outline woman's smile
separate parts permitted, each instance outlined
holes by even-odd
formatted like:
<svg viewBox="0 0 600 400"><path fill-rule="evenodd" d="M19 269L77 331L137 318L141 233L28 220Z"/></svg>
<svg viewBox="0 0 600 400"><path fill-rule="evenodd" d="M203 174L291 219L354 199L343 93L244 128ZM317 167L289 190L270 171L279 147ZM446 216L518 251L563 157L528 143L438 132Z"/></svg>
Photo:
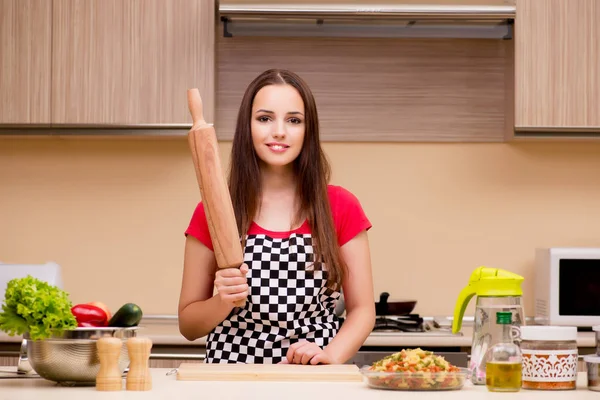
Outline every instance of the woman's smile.
<svg viewBox="0 0 600 400"><path fill-rule="evenodd" d="M282 153L286 151L290 146L287 145L282 143L272 142L270 143L268 143L267 146L272 152L277 153Z"/></svg>

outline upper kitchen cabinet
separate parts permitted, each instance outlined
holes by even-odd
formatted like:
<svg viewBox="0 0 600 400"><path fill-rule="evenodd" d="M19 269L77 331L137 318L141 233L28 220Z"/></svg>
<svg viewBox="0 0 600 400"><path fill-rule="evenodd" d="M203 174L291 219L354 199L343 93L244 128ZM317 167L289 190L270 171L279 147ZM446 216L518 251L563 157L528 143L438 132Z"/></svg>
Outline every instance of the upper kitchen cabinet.
<svg viewBox="0 0 600 400"><path fill-rule="evenodd" d="M91 126L175 126L192 123L187 106L187 90L197 86L203 99L206 121L214 121L215 59L215 2L211 0L53 0L52 73L52 125Z"/></svg>
<svg viewBox="0 0 600 400"><path fill-rule="evenodd" d="M51 55L51 34L52 2L45 0L0 0L0 124L49 124L51 116L50 109Z"/></svg>
<svg viewBox="0 0 600 400"><path fill-rule="evenodd" d="M220 16L217 43L218 75L216 128L221 140L232 140L235 131L236 117L245 88L259 74L269 68L286 68L298 73L309 85L318 105L321 139L330 142L503 142L514 130L513 76L514 52L512 34L515 6L512 1L496 0L382 0L375 3L368 0L298 0L291 5L283 0L250 1L246 0L220 0L219 5Z"/></svg>
<svg viewBox="0 0 600 400"><path fill-rule="evenodd" d="M515 122L516 131L559 132L600 132L600 29L600 0L517 0L515 27Z"/></svg>

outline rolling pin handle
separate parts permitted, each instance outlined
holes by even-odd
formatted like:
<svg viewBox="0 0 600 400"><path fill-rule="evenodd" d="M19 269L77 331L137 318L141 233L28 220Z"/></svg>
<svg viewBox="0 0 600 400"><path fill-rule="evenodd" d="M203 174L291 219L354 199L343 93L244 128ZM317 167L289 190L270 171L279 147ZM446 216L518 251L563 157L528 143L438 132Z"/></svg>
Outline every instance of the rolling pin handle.
<svg viewBox="0 0 600 400"><path fill-rule="evenodd" d="M238 300L238 301L234 303L234 306L241 308L243 308L244 307L246 303L246 299L241 299L243 300ZM246 265L246 270L247 268L246 275L249 269L249 266L244 262L237 268L241 270L242 266Z"/></svg>
<svg viewBox="0 0 600 400"><path fill-rule="evenodd" d="M187 94L188 102L188 106L193 122L193 127L191 128L207 125L206 121L204 120L203 113L203 106L201 97L198 88L194 88L192 89L188 89Z"/></svg>

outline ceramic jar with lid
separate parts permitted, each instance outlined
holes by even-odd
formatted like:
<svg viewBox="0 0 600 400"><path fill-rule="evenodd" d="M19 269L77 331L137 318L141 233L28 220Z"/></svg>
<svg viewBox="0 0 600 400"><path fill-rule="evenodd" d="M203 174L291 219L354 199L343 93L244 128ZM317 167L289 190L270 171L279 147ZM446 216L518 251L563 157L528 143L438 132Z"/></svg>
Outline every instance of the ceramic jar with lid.
<svg viewBox="0 0 600 400"><path fill-rule="evenodd" d="M572 390L576 389L578 359L577 334L577 327L547 326L524 326L520 328L522 359L522 387L526 389L549 390Z"/></svg>

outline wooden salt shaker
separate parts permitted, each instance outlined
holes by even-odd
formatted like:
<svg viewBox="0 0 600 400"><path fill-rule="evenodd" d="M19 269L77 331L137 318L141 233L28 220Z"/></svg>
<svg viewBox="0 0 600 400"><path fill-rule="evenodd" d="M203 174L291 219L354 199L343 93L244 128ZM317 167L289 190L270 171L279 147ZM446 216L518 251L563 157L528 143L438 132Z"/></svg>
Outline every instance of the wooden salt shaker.
<svg viewBox="0 0 600 400"><path fill-rule="evenodd" d="M127 345L130 361L129 372L128 370L126 381L126 389L132 391L147 391L152 389L152 381L149 368L149 363L150 351L152 347L152 343L149 338L139 337L132 337L127 340Z"/></svg>
<svg viewBox="0 0 600 400"><path fill-rule="evenodd" d="M106 336L98 339L97 342L98 355L100 360L100 369L96 377L96 389L99 391L117 391L122 390L122 377L118 366L118 362L121 350L123 344L121 339L113 337Z"/></svg>

